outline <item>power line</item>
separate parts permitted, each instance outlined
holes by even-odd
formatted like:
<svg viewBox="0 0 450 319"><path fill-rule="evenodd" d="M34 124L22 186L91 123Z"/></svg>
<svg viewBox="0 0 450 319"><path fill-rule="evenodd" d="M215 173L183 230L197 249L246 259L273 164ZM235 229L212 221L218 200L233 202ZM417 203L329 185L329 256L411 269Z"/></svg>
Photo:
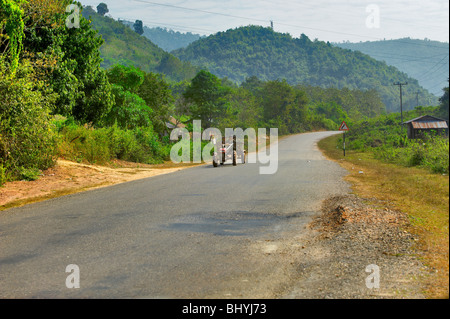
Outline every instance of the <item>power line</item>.
<svg viewBox="0 0 450 319"><path fill-rule="evenodd" d="M170 4L165 4L151 1L143 0L134 0L132 1L153 5L166 7L178 9L204 13L214 15L218 15L222 16L235 18L255 21L262 22L266 23L266 20L259 19L222 13L205 10L189 8ZM392 56L384 54L369 54L374 58L379 58L384 59L388 58L397 60L399 64L400 63L417 62L427 64L434 64L434 62L425 60L433 57L426 57L419 58L411 56L404 55L400 55ZM295 25L284 23L277 23L278 25L287 26L295 28L309 29L318 31L349 35L356 36L361 36L354 34L348 33L307 27ZM448 53L444 58L430 68L425 74L433 74L429 73L436 69L443 60L448 57ZM398 42L415 45L424 45L430 48L432 45L420 43L413 43L406 41L396 40ZM213 32L215 31L198 28L190 27L190 29L195 29L203 31ZM166 25L181 28L189 29L182 26L179 26L167 24L159 24L166 26ZM433 46L442 49L446 49L441 46ZM412 58L405 60L400 57L405 57ZM274 21L270 20L271 25L273 26ZM435 55L434 57L443 56L441 55ZM379 39L375 37L371 37L369 38ZM409 75L413 77L416 77L416 75ZM443 64L441 68L444 66Z"/></svg>
<svg viewBox="0 0 450 319"><path fill-rule="evenodd" d="M444 60L448 55L449 54L441 54L430 56L419 57L415 56L395 54L389 55L391 54L386 54L384 50L383 53L378 53L378 51L372 51L376 53L365 53L360 50L356 48L348 48L344 46L342 47L337 44L335 44L335 46L341 48L353 51L354 52L358 51L362 53L378 59L390 59L400 61L396 63L401 63L416 62L428 64L436 64L436 62L434 61L427 61L429 60L440 57L444 56ZM439 63L443 60L441 60L437 63ZM406 58L408 59L403 59Z"/></svg>
<svg viewBox="0 0 450 319"><path fill-rule="evenodd" d="M387 17L383 16L383 20L393 21L397 22L401 22L403 25L406 24L428 28L437 28L441 29L444 27L441 25L431 25L417 24L417 22L416 21L406 22L403 20L392 18ZM328 12L334 14L345 15L350 17L359 18L362 16L360 15L357 16L353 14L349 14L348 12L332 10L325 10L321 7L321 11ZM309 5L308 3L304 3L294 2L296 3L291 3L297 6L301 6L306 7L311 9L315 9L315 5ZM274 3L270 1L264 0L259 0L273 5L279 6L279 3Z"/></svg>
<svg viewBox="0 0 450 319"><path fill-rule="evenodd" d="M423 81L427 81L431 80L438 77L436 76L438 75L436 75L439 70L443 68L442 67L434 71L432 72L434 73L427 74L429 75L423 78L420 79ZM448 73L446 73L443 77L447 78L448 77Z"/></svg>
<svg viewBox="0 0 450 319"><path fill-rule="evenodd" d="M197 9L188 8L169 4L164 4L151 1L141 0L132 0L138 2L167 7L179 9L199 12L218 15L243 19L250 19L256 21L262 22L266 22L266 20L257 19L239 16L221 13ZM426 58L417 58L410 56L402 55L408 57L415 58L412 60L403 60L400 58L387 55L380 55L370 54L370 56L377 57L385 58L387 57L393 59L399 60L403 62L409 62L418 61ZM215 31L205 29L197 28L193 27L187 28L183 26L167 24L160 24L151 22L153 24L167 26L174 26L180 28L182 28L186 30L195 29L202 31L214 32ZM300 26L290 25L292 24L277 23L280 25L295 27L299 28ZM342 33L343 32L338 32L318 29L310 28L308 29L319 30L326 32ZM429 63L431 64L435 62L428 61L424 61L421 63ZM273 25L273 20L271 20L271 25ZM309 27L300 27L302 28L307 28ZM404 42L410 44L412 43L406 42ZM349 34L348 32L344 34Z"/></svg>
<svg viewBox="0 0 450 319"><path fill-rule="evenodd" d="M397 54L393 55L385 54L385 52L381 53L375 53L375 55L379 56L396 57L396 56L420 60L425 59L429 59L438 57L442 57L443 56L447 54L440 54L432 56L422 57L420 57L420 58L416 56L404 55Z"/></svg>
<svg viewBox="0 0 450 319"><path fill-rule="evenodd" d="M219 15L227 17L239 18L240 19L251 20L261 22L267 22L267 20L257 19L239 16L229 14L214 12L205 10L188 8L186 7L178 6L169 4L165 4L148 1L140 0L133 0L134 2L138 2L150 4L154 5L167 7L179 9L192 11L205 13L215 15Z"/></svg>
<svg viewBox="0 0 450 319"><path fill-rule="evenodd" d="M209 14L235 18L260 22L264 23L268 22L265 20L253 18L233 15L215 12L205 10L188 8L174 5L167 4L163 4L149 1L141 0L134 0L132 1L155 5L179 9L192 11L205 13ZM377 39L379 38L368 36L364 36L356 34L341 32L314 28L303 26L294 25L277 22L278 25L287 26L296 28L307 29L318 31L338 34L356 36L369 38L373 39Z"/></svg>
<svg viewBox="0 0 450 319"><path fill-rule="evenodd" d="M444 94L442 92L442 91L445 86L445 83L442 87L442 83L440 84L438 84L429 90L432 94L436 96ZM435 88L436 89L439 88L440 90L439 92L435 93L434 92Z"/></svg>
<svg viewBox="0 0 450 319"><path fill-rule="evenodd" d="M438 62L432 67L425 72L426 73L421 74L422 79L426 78L426 75L429 74L431 73L429 72L434 72L434 69L440 65L442 66L438 69L440 69L444 66L446 65L444 64L441 65L441 61L442 63L447 57L448 59L449 55L448 53L445 57ZM416 77L416 75L413 75L413 77ZM418 73L417 75L419 75Z"/></svg>
<svg viewBox="0 0 450 319"><path fill-rule="evenodd" d="M190 11L222 16L235 18L239 19L255 21L263 23L269 22L266 20L228 14L199 9L195 9L186 7L169 4L160 3L151 1L143 0L131 0L137 2L154 5ZM363 35L324 29L313 28L305 26L295 25L274 21L272 21L278 25L286 26L294 28L306 29L311 30L323 32L343 35L347 35L361 37L376 40L384 40L381 38L371 36L367 36ZM436 46L419 43L414 43L403 41L405 43L413 45L424 45L429 47L431 46L442 49L446 49L440 46Z"/></svg>
<svg viewBox="0 0 450 319"><path fill-rule="evenodd" d="M430 57L423 57L412 59L404 59L400 57L391 56L387 55L372 54L368 54L368 55L382 59L387 59L398 60L397 64L398 63L404 63L415 62L429 64L434 64L437 62L433 61L425 61L423 60L430 59L432 58Z"/></svg>
<svg viewBox="0 0 450 319"><path fill-rule="evenodd" d="M443 82L448 83L448 79L449 77L448 73L444 74L441 73L439 76L439 78L436 77L436 78L432 80L433 85L438 86L436 85L441 85Z"/></svg>

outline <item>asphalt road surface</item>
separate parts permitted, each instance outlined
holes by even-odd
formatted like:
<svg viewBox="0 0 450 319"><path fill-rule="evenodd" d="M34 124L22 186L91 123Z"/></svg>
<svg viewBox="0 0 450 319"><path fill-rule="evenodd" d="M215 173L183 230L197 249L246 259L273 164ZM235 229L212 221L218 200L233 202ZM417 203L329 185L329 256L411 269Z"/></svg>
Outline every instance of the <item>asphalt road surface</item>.
<svg viewBox="0 0 450 319"><path fill-rule="evenodd" d="M347 173L336 163L326 160L316 146L317 141L336 132L319 132L291 136L279 141L278 171L272 175L259 175L260 164L226 165L216 168L206 165L145 179L67 196L0 212L0 298L271 298L286 295L295 284L292 256L300 248L302 233L308 231L305 227L318 212L322 200L332 195L348 193L348 186L341 178ZM74 264L76 268L65 268Z"/></svg>

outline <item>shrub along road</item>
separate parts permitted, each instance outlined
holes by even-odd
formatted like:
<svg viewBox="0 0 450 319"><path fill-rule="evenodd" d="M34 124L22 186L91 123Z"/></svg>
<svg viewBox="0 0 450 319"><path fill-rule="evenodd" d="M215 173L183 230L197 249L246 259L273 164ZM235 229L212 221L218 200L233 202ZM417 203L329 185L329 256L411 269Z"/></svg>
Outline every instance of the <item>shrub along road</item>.
<svg viewBox="0 0 450 319"><path fill-rule="evenodd" d="M278 171L272 175L259 175L260 164L230 165L214 168L210 164L177 172L71 195L4 211L0 215L0 298L266 298L283 297L292 298L327 297L326 292L320 293L326 286L336 297L342 284L327 268L326 259L320 256L324 243L314 243L319 233L308 226L320 213L323 200L335 196L348 194L349 186L342 179L347 172L337 164L326 159L317 148L315 142L335 132L320 132L290 136L279 141ZM351 267L359 274L347 273L348 278L356 280L354 285L346 284L347 293L341 297L377 296L365 286L365 267L374 261L359 258L362 264ZM67 265L76 265L79 272L79 288L67 288L67 279L70 286L78 281L74 276L77 271L66 272ZM310 267L305 273L304 265L319 265L321 275L317 276ZM332 258L340 258L336 251Z"/></svg>

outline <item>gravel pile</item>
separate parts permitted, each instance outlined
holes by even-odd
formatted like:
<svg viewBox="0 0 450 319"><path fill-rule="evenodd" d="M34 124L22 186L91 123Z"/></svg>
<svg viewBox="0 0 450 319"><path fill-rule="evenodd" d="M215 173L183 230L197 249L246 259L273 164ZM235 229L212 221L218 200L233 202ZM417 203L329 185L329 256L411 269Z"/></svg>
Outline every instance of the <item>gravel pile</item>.
<svg viewBox="0 0 450 319"><path fill-rule="evenodd" d="M416 240L406 229L408 222L407 216L403 213L389 208L386 203L374 200L365 200L353 195L348 195L330 198L324 202L322 214L314 219L310 226L312 232L302 248L304 257L297 261L297 284L287 298L331 298L335 299L398 298L426 298L422 293L421 278L426 275L427 269L414 254L413 246ZM376 276L377 270L379 274L377 282Z"/></svg>

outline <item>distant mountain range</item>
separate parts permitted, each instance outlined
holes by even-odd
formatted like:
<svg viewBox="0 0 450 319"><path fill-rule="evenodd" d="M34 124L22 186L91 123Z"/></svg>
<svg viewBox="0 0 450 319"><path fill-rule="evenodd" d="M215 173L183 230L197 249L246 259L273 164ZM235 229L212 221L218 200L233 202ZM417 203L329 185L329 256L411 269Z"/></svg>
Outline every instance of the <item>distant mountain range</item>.
<svg viewBox="0 0 450 319"><path fill-rule="evenodd" d="M421 85L432 93L439 96L443 95L442 88L448 87L449 69L449 43L426 40L416 40L408 38L403 39L353 43L339 43L333 44L339 47L361 52L369 55L377 60L384 61L389 65L391 65L406 73L410 76L417 79Z"/></svg>
<svg viewBox="0 0 450 319"><path fill-rule="evenodd" d="M287 34L278 33L270 28L255 26L248 26L217 33L206 38L199 39L185 48L171 52L183 61L188 61L195 65L209 70L220 77L226 77L232 81L239 83L251 76L256 76L262 80L286 79L290 84L303 84L324 87L330 87L366 90L373 89L377 90L389 111L397 111L399 107L399 88L393 85L394 82L409 82L405 88L403 100L405 109L413 109L416 105L416 95L418 91L423 105L438 105L437 97L431 94L419 84L417 80L394 67L360 52L341 48L318 40L312 41L304 34L299 38L294 38Z"/></svg>

